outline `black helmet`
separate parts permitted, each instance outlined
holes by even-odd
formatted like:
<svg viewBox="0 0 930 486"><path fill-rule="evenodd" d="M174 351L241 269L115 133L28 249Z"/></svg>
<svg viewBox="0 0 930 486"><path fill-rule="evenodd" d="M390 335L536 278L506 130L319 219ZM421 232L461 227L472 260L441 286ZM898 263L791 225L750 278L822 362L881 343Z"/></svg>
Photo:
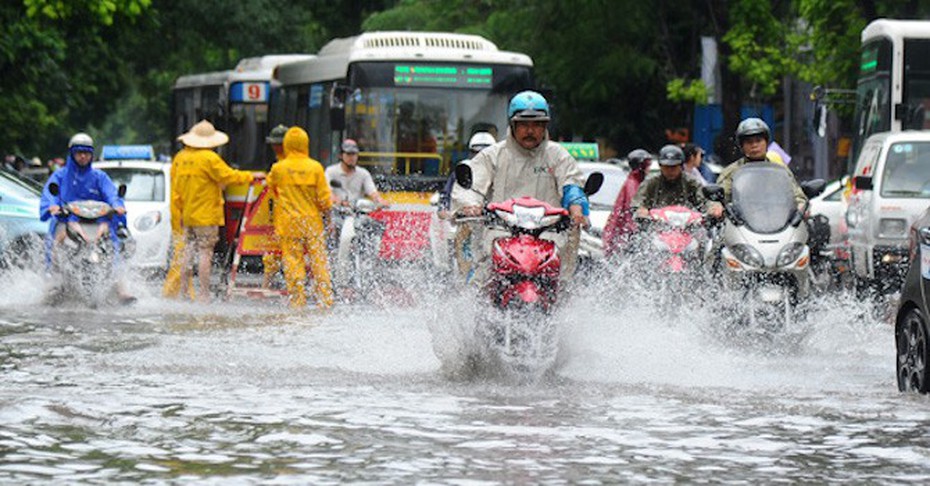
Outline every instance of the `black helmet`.
<svg viewBox="0 0 930 486"><path fill-rule="evenodd" d="M752 117L745 119L739 123L735 135L738 144L742 144L744 138L757 135L763 135L767 142L771 140L770 130L767 124L759 118Z"/></svg>
<svg viewBox="0 0 930 486"><path fill-rule="evenodd" d="M659 165L664 166L674 166L684 164L684 152L676 145L669 144L662 147L659 153Z"/></svg>
<svg viewBox="0 0 930 486"><path fill-rule="evenodd" d="M635 149L628 154L627 158L628 164L631 170L636 170L644 166L648 161L652 159L652 155L647 151L643 149Z"/></svg>

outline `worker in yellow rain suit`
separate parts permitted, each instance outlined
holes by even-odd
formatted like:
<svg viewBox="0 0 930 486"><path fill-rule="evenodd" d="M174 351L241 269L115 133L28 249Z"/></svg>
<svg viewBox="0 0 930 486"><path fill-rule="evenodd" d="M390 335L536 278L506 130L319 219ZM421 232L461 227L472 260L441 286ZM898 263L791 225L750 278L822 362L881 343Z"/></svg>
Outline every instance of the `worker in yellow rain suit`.
<svg viewBox="0 0 930 486"><path fill-rule="evenodd" d="M194 125L191 130L177 138L186 146L174 157L175 171L175 185L172 189L177 196L185 238L185 245L180 274L181 288L186 288L190 281L193 264L196 256L200 286L200 301L209 301L213 249L219 238L219 227L225 224L223 190L225 186L236 184L249 184L255 176L249 172L232 169L213 149L228 143L228 136L215 128L210 122L203 120Z"/></svg>
<svg viewBox="0 0 930 486"><path fill-rule="evenodd" d="M163 296L167 298L178 298L181 290L180 282L181 268L185 245L185 241L183 227L181 223L182 219L179 204L179 197L175 188L175 177L177 164L172 163L170 173L171 200L169 202L170 207L172 254L171 260L168 268L163 288ZM193 300L195 296L192 284L188 286L186 293Z"/></svg>
<svg viewBox="0 0 930 486"><path fill-rule="evenodd" d="M284 139L285 158L274 164L267 178L267 183L275 202L273 217L274 228L281 249L291 308L303 308L306 304L305 282L306 274L304 255L308 255L314 282L314 292L319 308L329 308L333 302L333 291L327 262L323 219L328 217L332 205L331 192L321 164L309 156L309 138L306 132L297 126L287 130Z"/></svg>
<svg viewBox="0 0 930 486"><path fill-rule="evenodd" d="M274 253L267 253L262 256L263 270L264 270L262 288L269 289L274 278L281 269L281 255ZM283 125L278 125L272 129L266 139L266 143L270 145L274 153L277 162L284 158L283 141L287 128Z"/></svg>

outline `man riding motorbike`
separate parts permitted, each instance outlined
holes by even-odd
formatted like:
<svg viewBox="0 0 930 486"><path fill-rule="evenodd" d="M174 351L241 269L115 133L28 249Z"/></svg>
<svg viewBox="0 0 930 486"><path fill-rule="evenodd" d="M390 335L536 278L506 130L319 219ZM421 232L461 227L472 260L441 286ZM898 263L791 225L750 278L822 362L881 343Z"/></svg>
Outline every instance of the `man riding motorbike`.
<svg viewBox="0 0 930 486"><path fill-rule="evenodd" d="M44 187L40 203L40 217L42 221L51 220L46 245L46 261L50 270L56 246L66 238L66 233L57 231L63 205L80 200L92 200L104 202L110 205L118 216L124 215L126 210L111 179L106 173L90 166L94 155L94 141L87 133L76 133L69 141L69 150L65 167L53 173L49 178ZM114 291L121 302L129 303L136 299L125 290L121 282L116 282ZM119 241L114 231L110 233L114 243L114 248L119 249ZM52 194L50 188L53 183L59 187L57 196ZM76 217L72 215L62 222L77 221Z"/></svg>
<svg viewBox="0 0 930 486"><path fill-rule="evenodd" d="M568 208L573 225L572 231L577 235L580 225L588 225L589 202L583 190L585 179L575 159L559 144L549 140L547 127L550 117L550 106L543 96L533 91L524 91L511 98L508 111L510 122L506 139L480 151L470 162L473 176L471 190L453 194L453 210L464 216L481 216L485 204L525 196L532 197L557 207ZM494 236L492 231L486 231L476 252L476 274L472 281L482 287L488 278L490 248ZM564 235L545 235L556 242L562 258L562 279L569 277L577 259L577 245L569 245Z"/></svg>
<svg viewBox="0 0 930 486"><path fill-rule="evenodd" d="M748 163L761 162L781 162L771 160L768 156L768 146L771 140L771 133L767 124L759 118L749 117L740 122L735 133L737 143L744 156L726 167L718 176L717 183L724 191L724 201L730 203L733 173ZM792 176L795 202L797 203L799 210L804 210L808 199ZM791 171L782 164L786 171Z"/></svg>
<svg viewBox="0 0 930 486"><path fill-rule="evenodd" d="M631 207L635 209L636 218L648 218L650 209L676 205L688 207L696 211L703 211L707 205L702 190L701 183L689 177L683 177L684 152L676 145L666 145L660 150L658 161L661 170L661 174L648 178L639 188L631 203ZM710 205L707 209L712 216L719 217L717 205Z"/></svg>

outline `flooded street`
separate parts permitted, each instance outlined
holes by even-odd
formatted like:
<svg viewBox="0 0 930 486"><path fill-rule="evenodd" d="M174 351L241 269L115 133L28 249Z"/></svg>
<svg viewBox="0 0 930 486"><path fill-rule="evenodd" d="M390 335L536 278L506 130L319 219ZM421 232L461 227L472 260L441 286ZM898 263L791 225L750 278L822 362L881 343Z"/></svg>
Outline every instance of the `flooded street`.
<svg viewBox="0 0 930 486"><path fill-rule="evenodd" d="M539 384L519 385L479 377L449 376L450 354L433 351L454 349L459 304L437 292L414 307L340 306L328 313L291 314L263 303L196 305L162 301L151 288L133 308L52 309L37 303L41 282L21 275L0 297L0 483L193 482L207 484L325 484L345 482L471 484L517 483L720 482L920 482L930 480L930 403L927 398L896 392L893 331L890 325L856 317L863 310L852 299L826 298L803 339L786 345L733 346L707 331L714 321L699 308L673 323L658 319L647 303L599 292L579 293L561 315L566 333L558 371Z"/></svg>

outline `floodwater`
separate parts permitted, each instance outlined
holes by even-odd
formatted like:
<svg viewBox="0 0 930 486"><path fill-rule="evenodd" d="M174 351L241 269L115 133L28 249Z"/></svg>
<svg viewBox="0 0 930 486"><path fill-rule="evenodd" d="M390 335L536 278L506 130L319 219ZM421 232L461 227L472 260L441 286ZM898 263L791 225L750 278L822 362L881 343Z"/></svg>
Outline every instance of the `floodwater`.
<svg viewBox="0 0 930 486"><path fill-rule="evenodd" d="M47 308L38 303L42 284L35 275L4 276L0 309L0 483L294 484L371 483L485 484L514 483L571 484L705 482L719 483L820 482L898 483L930 481L930 398L898 393L895 383L893 327L867 318L861 304L844 296L821 299L803 337L786 342L731 343L708 331L716 320L699 304L673 321L656 314L648 300L604 287L577 290L559 317L565 334L558 370L540 383L522 384L449 372L456 367L457 328L467 317L468 298L436 289L418 292L416 306L342 305L327 313L292 313L269 303L242 302L205 305L165 302L154 286L136 285L142 299L129 308Z"/></svg>

